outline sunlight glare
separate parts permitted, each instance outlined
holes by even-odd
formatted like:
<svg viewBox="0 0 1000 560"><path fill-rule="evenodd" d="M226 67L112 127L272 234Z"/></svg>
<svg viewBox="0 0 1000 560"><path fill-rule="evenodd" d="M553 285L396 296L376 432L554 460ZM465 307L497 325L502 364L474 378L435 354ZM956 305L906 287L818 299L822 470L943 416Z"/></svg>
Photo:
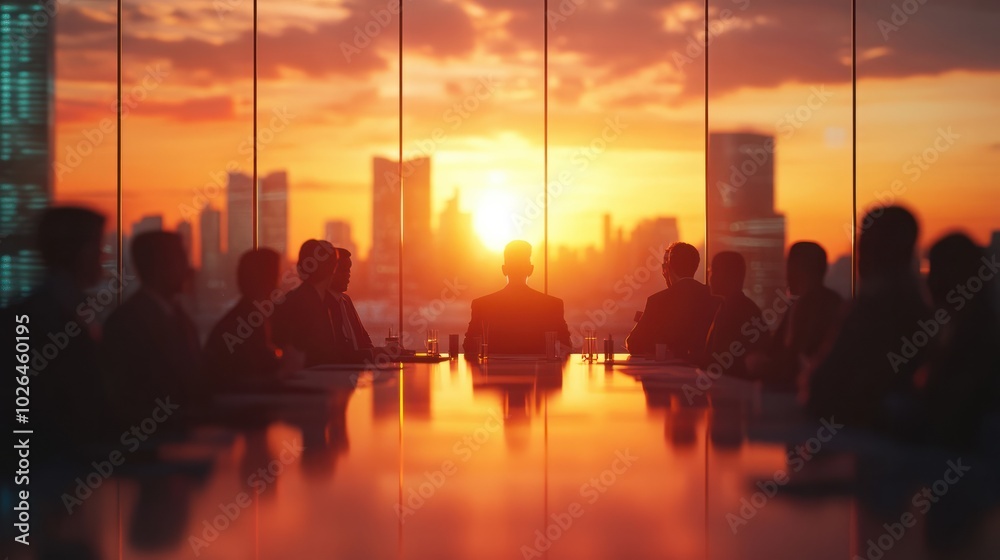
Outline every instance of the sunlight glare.
<svg viewBox="0 0 1000 560"><path fill-rule="evenodd" d="M474 225L477 234L485 246L492 251L502 251L506 244L515 238L513 215L515 202L514 197L505 191L497 189L491 189L482 196L474 215Z"/></svg>

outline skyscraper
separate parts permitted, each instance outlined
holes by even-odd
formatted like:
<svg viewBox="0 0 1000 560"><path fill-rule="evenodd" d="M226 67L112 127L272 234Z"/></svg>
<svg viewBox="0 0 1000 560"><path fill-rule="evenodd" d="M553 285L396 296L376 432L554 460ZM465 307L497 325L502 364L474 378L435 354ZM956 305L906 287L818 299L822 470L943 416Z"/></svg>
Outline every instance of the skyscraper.
<svg viewBox="0 0 1000 560"><path fill-rule="evenodd" d="M138 221L133 223L132 228L132 238L142 233L163 230L163 215L145 215Z"/></svg>
<svg viewBox="0 0 1000 560"><path fill-rule="evenodd" d="M238 172L230 172L228 176L227 189L227 209L226 213L227 227L227 253L231 266L235 271L235 265L240 255L253 247L252 182L251 176Z"/></svg>
<svg viewBox="0 0 1000 560"><path fill-rule="evenodd" d="M176 229L176 233L181 237L186 255L189 263L193 265L192 256L193 232L193 228L191 222L187 220L182 220L178 222Z"/></svg>
<svg viewBox="0 0 1000 560"><path fill-rule="evenodd" d="M201 277L205 286L212 289L220 287L223 277L223 256L221 248L221 212L207 205L201 212L199 225L201 240Z"/></svg>
<svg viewBox="0 0 1000 560"><path fill-rule="evenodd" d="M707 221L708 225L707 254L708 261L720 251L736 251L743 255L747 263L746 292L761 308L770 307L778 291L785 285L784 270L785 218L774 210L774 175L775 141L772 136L748 133L711 133L709 141L707 184Z"/></svg>
<svg viewBox="0 0 1000 560"><path fill-rule="evenodd" d="M273 249L279 252L283 259L287 252L288 236L288 179L287 172L282 170L270 173L261 180L259 199L259 246Z"/></svg>
<svg viewBox="0 0 1000 560"><path fill-rule="evenodd" d="M433 242L431 230L431 211L430 158L418 158L402 162L402 215L400 201L400 172L398 162L376 156L373 161L373 235L370 259L373 284L386 287L384 291L391 292L398 288L399 272L400 223L403 216L402 232L405 250L404 258L419 259L422 266L406 267L407 275L404 281L408 286L417 284L422 280L421 276L433 270L433 265L428 266L427 259L433 257Z"/></svg>
<svg viewBox="0 0 1000 560"><path fill-rule="evenodd" d="M35 225L39 212L48 206L52 194L53 110L55 12L44 3L21 0L7 1L0 1L0 240L0 307L27 295L41 277L43 270L40 258L32 248Z"/></svg>
<svg viewBox="0 0 1000 560"><path fill-rule="evenodd" d="M324 230L324 239L330 242L337 247L344 248L351 252L354 260L358 260L357 247L352 237L351 226L349 222L341 220L330 220L325 223Z"/></svg>

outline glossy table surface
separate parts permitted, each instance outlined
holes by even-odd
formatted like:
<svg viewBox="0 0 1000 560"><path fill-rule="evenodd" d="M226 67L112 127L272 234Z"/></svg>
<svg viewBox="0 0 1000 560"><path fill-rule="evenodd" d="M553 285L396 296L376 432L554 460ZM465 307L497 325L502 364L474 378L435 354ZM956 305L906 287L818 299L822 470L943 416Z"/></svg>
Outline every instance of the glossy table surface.
<svg viewBox="0 0 1000 560"><path fill-rule="evenodd" d="M459 360L367 371L328 367L302 371L289 381L300 393L231 396L218 401L219 409L247 412L258 421L241 430L207 430L157 451L164 468L111 478L67 521L65 532L89 539L100 558L349 559L485 559L556 558L575 559L763 559L1000 558L1000 521L988 470L952 451L905 447L838 427L836 419L808 420L799 413L793 396L767 393L754 384L725 378L711 379L693 368L670 364L588 363L575 354L564 363L495 358L482 365ZM180 466L193 462L206 465L203 474Z"/></svg>

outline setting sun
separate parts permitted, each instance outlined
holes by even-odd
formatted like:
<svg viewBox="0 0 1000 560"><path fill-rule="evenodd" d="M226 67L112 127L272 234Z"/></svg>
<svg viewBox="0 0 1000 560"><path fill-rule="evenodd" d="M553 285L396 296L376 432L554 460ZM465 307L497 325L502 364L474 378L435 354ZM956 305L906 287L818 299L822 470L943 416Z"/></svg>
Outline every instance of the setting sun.
<svg viewBox="0 0 1000 560"><path fill-rule="evenodd" d="M491 189L482 196L474 214L474 225L477 234L485 246L491 250L499 252L503 249L505 245L515 237L514 219L514 197L505 191L497 189Z"/></svg>

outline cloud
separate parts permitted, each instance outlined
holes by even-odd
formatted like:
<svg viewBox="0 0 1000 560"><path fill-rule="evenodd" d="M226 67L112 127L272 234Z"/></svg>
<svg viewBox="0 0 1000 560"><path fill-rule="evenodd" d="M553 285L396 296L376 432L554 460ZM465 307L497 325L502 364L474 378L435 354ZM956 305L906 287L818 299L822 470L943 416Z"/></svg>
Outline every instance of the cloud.
<svg viewBox="0 0 1000 560"><path fill-rule="evenodd" d="M627 83L631 91L599 96L634 101L657 96L668 106L702 98L704 57L700 47L702 2L651 0L551 0L548 22L550 68L558 71L559 81L550 92L564 108L579 103L593 91L613 92L616 84ZM744 88L772 88L788 83L844 83L850 80L850 11L845 4L819 0L711 0L713 35L710 44L711 96L723 96ZM912 15L895 11L901 0L872 0L861 4L858 18L859 74L861 78L901 78L957 71L992 72L1000 70L1000 32L1000 4L987 0L926 1ZM388 0L349 0L329 13L337 16L309 19L295 10L260 25L258 75L265 83L291 76L322 82L336 76L362 84L396 66L399 19L385 17ZM441 66L478 60L513 70L542 61L544 17L538 0L422 0L404 12L403 44L406 55L433 60ZM244 82L252 76L252 35L245 23L223 22L200 6L186 5L173 8L130 7L125 48L126 76L156 61L169 65L171 83L208 88ZM60 79L74 81L114 80L114 14L66 5L59 13ZM345 59L344 45L358 50ZM157 17L172 23L156 26Z"/></svg>
<svg viewBox="0 0 1000 560"><path fill-rule="evenodd" d="M129 109L130 114L156 118L164 118L183 123L224 121L237 119L235 102L231 96L212 96L191 98L175 101L165 101L146 99ZM62 125L67 124L84 124L91 127L105 118L113 119L117 116L113 100L106 102L60 97L57 101L56 113L58 122Z"/></svg>
<svg viewBox="0 0 1000 560"><path fill-rule="evenodd" d="M336 76L364 79L373 73L386 70L393 64L398 44L398 18L387 11L387 2L380 0L356 0L341 6L348 11L346 17L316 21L304 20L274 29L262 24L258 36L258 75L261 80L276 80L290 73L318 79ZM127 15L123 48L125 64L136 66L162 60L171 66L171 79L202 86L251 78L252 74L252 31L248 28L233 31L231 25L228 34L210 33L220 22L203 11L193 14L176 8L161 16L173 22L191 22L186 26L169 25L155 26L153 11L133 6ZM475 45L475 35L469 16L456 4L440 0L429 0L420 4L421 9L406 12L407 32L403 42L409 51L437 58L457 57L470 53ZM62 53L70 60L98 59L114 64L115 14L68 6L60 12L58 29L61 43L73 52ZM86 80L87 73L70 71L59 74L62 79Z"/></svg>

